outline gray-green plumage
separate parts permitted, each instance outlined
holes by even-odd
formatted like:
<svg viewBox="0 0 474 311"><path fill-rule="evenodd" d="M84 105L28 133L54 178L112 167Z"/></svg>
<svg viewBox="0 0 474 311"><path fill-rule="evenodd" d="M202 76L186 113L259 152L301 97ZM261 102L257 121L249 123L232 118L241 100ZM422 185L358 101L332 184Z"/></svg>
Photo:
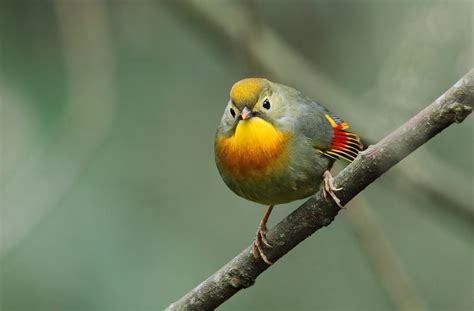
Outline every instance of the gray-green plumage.
<svg viewBox="0 0 474 311"><path fill-rule="evenodd" d="M291 137L288 147L288 163L284 169L277 174L270 174L258 180L249 180L242 182L235 179L233 175L223 168L219 156L218 148L216 145L216 162L220 173L227 186L238 195L255 202L271 205L285 203L304 198L313 194L320 188L323 173L331 167L334 160L317 151L318 149L324 151L330 148L333 136L333 128L325 116L328 110L316 102L302 95L299 91L287 86L264 80L263 86L257 96L239 97L239 101L231 99L226 108L217 132L217 137L232 135L238 122L245 122L231 114L231 108L237 115L246 107L254 113L255 117L259 117L269 122L280 131L290 133ZM262 104L267 99L271 104L271 109L263 109Z"/></svg>

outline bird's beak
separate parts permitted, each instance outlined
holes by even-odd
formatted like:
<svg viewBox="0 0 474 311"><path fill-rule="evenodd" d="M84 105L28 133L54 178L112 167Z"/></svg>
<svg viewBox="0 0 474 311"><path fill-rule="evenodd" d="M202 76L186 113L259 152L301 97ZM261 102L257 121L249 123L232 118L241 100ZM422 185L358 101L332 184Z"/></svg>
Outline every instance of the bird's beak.
<svg viewBox="0 0 474 311"><path fill-rule="evenodd" d="M244 107L244 108L241 112L241 114L242 120L246 120L251 118L252 116L252 111L250 110L246 107Z"/></svg>

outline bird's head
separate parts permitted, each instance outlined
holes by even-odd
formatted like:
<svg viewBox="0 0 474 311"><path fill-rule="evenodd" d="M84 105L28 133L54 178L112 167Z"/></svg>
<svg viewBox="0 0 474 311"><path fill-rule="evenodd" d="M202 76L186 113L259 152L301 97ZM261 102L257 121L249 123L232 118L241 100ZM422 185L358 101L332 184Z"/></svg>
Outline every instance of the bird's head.
<svg viewBox="0 0 474 311"><path fill-rule="evenodd" d="M230 93L230 97L222 118L219 130L223 136L232 136L239 127L247 123L253 123L263 121L277 130L284 130L285 124L285 120L290 112L287 102L285 91L280 85L262 78L248 78L236 82L232 87Z"/></svg>

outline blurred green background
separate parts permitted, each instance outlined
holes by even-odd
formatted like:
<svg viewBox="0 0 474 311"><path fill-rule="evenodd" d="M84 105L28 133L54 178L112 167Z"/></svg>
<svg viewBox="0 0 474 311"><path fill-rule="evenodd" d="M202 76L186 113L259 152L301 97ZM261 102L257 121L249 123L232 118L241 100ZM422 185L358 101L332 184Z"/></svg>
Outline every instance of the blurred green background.
<svg viewBox="0 0 474 311"><path fill-rule="evenodd" d="M218 269L250 243L265 208L235 196L222 182L214 165L213 138L232 84L243 77L260 76L297 87L346 120L361 135L374 143L437 98L473 66L473 5L472 1L282 1L91 1L37 1L1 0L0 5L1 193L0 310L162 310ZM473 310L473 236L474 230L472 117L462 124L448 128L370 186L329 227L317 232L262 275L252 288L242 291L221 306L220 310L396 310L400 309ZM269 222L271 226L291 212L300 202L277 207Z"/></svg>

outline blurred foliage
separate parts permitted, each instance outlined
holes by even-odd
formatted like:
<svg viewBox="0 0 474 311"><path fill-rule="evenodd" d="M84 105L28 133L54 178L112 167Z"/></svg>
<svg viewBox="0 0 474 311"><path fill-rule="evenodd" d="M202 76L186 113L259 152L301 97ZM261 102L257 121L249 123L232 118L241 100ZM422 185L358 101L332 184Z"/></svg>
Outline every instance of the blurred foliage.
<svg viewBox="0 0 474 311"><path fill-rule="evenodd" d="M208 26L188 22L189 13L161 1L0 1L1 190L0 310L161 310L212 273L250 243L264 209L231 193L221 181L214 164L213 137L232 83L244 77L265 75ZM471 1L326 1L241 1L240 5L250 5L256 17L275 31L312 64L314 70L345 90L353 99L338 114L370 139L377 141L440 95L473 66L473 5ZM342 217L291 252L257 280L255 286L236 295L220 308L224 310L397 310L397 305L389 297L350 223ZM459 232L457 222L446 221L446 214L457 212L420 190L398 191L390 177L400 176L390 172L363 192L415 291L430 310L473 310L473 261L472 227ZM461 125L450 128L421 148L473 187L473 122L469 119ZM411 156L437 184L453 189L457 187L415 153ZM276 209L269 222L274 224L299 204L295 202ZM473 194L468 192L462 200L473 214ZM220 1L222 5L238 1ZM324 104L331 108L330 98Z"/></svg>

